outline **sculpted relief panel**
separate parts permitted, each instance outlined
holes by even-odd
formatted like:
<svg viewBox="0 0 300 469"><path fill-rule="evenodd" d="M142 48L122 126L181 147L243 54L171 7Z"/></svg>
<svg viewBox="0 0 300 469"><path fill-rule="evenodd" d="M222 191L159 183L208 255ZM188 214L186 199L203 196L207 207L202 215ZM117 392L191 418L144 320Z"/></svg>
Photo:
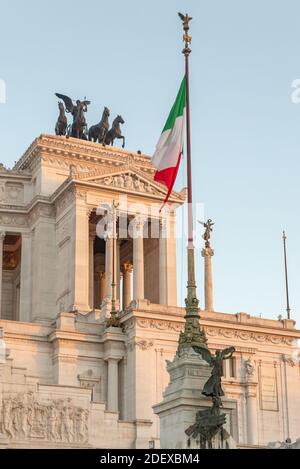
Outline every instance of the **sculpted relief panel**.
<svg viewBox="0 0 300 469"><path fill-rule="evenodd" d="M12 440L28 440L75 443L86 444L88 439L88 418L89 414L88 410L74 405L70 399L56 399L41 403L32 391L25 394L20 394L3 399L2 413L1 417L2 433Z"/></svg>
<svg viewBox="0 0 300 469"><path fill-rule="evenodd" d="M161 195L161 193L149 182L144 181L135 174L128 173L126 174L121 174L114 176L108 176L102 179L96 179L92 182L107 186L126 189L146 193L153 194L157 194Z"/></svg>
<svg viewBox="0 0 300 469"><path fill-rule="evenodd" d="M13 205L17 205L24 202L24 187L22 183L14 182L2 182L1 180L0 185L0 203L3 203Z"/></svg>

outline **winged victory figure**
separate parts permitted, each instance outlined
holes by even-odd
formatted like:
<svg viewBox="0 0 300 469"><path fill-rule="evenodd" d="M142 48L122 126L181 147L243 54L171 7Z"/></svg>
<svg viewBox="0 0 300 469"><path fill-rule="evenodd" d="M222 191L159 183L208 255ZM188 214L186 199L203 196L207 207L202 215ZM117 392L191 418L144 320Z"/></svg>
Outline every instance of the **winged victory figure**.
<svg viewBox="0 0 300 469"><path fill-rule="evenodd" d="M59 93L55 93L56 96L64 102L66 108L66 112L71 113L73 117L73 122L68 131L68 136L77 138L87 140L86 131L87 126L84 113L87 112L87 108L91 101L85 100L81 101L76 99L76 104L74 104L71 98L65 95Z"/></svg>
<svg viewBox="0 0 300 469"><path fill-rule="evenodd" d="M215 223L213 223L211 219L208 219L206 223L201 221L198 222L203 225L205 229L203 236L202 236L205 241L205 247L208 248L210 247L210 243L211 233L213 230L213 228L212 228Z"/></svg>
<svg viewBox="0 0 300 469"><path fill-rule="evenodd" d="M203 388L202 394L210 397L219 399L222 396L224 396L224 392L222 388L221 382L222 372L222 364L224 360L231 358L235 351L235 347L230 347L225 349L221 351L217 351L215 355L212 355L210 351L206 348L194 346L193 348L196 353L200 354L205 361L212 367L211 376L205 384Z"/></svg>

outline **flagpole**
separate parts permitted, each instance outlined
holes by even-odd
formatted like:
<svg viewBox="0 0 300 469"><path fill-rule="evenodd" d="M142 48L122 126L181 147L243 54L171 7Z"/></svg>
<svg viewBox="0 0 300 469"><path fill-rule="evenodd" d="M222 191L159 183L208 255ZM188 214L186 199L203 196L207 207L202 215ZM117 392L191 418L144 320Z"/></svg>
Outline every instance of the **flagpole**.
<svg viewBox="0 0 300 469"><path fill-rule="evenodd" d="M110 316L107 320L106 327L119 327L119 321L117 317L116 302L116 240L117 236L116 231L116 221L117 223L116 210L119 205L115 200L113 200L112 207L112 242L113 240L112 247L112 281L111 286L112 292L111 307L111 311Z"/></svg>
<svg viewBox="0 0 300 469"><path fill-rule="evenodd" d="M194 253L193 226L192 176L191 149L190 114L189 78L189 57L191 52L190 45L192 37L189 34L189 23L192 18L187 15L178 14L182 21L184 33L183 38L185 45L182 52L185 57L186 100L186 137L187 159L187 175L188 197L188 249L187 247L188 274L186 306L185 325L184 331L180 334L178 350L179 352L184 348L195 346L207 348L207 342L205 334L200 325L200 319L198 306L199 302L196 291Z"/></svg>
<svg viewBox="0 0 300 469"><path fill-rule="evenodd" d="M287 318L290 319L290 311L289 294L288 275L287 263L286 244L286 239L287 239L285 231L283 231L283 238L284 256L285 273L285 277L286 295L286 299L287 305L286 309L287 313Z"/></svg>

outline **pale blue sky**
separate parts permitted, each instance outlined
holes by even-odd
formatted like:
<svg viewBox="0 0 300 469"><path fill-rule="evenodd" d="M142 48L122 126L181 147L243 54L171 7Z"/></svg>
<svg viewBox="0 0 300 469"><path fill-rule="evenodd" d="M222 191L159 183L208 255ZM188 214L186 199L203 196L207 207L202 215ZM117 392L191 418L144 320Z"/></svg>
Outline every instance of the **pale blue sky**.
<svg viewBox="0 0 300 469"><path fill-rule="evenodd" d="M33 139L42 132L52 133L57 116L57 102L54 91L65 93L75 98L86 96L92 101L88 115L90 125L98 121L104 105L110 107L112 115L120 113L126 122L123 128L128 149L152 153L183 74L181 28L176 11L188 11L194 18L191 24L192 45L191 66L192 148L195 201L204 203L206 215L216 221L213 244L215 250L214 265L215 307L218 311L234 312L242 311L274 318L285 311L284 277L281 232L284 227L287 231L292 314L300 319L299 187L300 123L300 106L291 102L291 82L300 76L299 29L300 5L299 1L263 0L215 0L113 1L18 1L12 0L1 4L0 53L0 78L5 80L7 88L7 104L0 104L0 161L9 166L13 165ZM196 256L200 301L203 306L202 279L203 264L198 250ZM178 179L178 187L185 182L182 171ZM185 285L185 276L181 273L179 280Z"/></svg>

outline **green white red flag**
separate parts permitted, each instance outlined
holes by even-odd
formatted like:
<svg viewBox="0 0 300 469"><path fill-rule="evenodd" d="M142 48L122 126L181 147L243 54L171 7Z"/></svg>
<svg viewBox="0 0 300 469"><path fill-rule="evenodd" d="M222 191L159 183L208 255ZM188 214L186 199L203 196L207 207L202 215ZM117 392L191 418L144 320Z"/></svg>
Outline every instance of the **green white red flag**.
<svg viewBox="0 0 300 469"><path fill-rule="evenodd" d="M182 81L175 101L166 122L156 147L155 153L152 158L152 163L156 169L154 180L166 185L168 189L163 205L165 205L168 200L173 188L175 182L179 167L182 154L184 130L184 118L186 103L186 78L184 77Z"/></svg>

